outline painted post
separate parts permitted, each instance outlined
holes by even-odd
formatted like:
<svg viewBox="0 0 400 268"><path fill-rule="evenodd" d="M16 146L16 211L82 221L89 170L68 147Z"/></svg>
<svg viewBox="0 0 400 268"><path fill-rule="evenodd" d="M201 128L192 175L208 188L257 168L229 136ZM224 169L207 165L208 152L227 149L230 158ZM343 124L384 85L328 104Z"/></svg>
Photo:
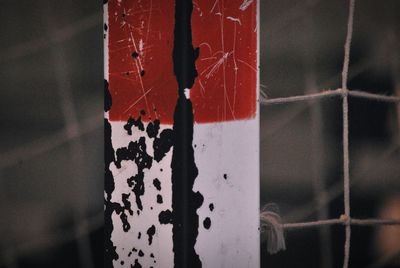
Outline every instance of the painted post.
<svg viewBox="0 0 400 268"><path fill-rule="evenodd" d="M183 0L109 0L104 4L105 146L105 267L259 267L259 166L258 45L258 17L259 3L255 0L205 0L201 1Z"/></svg>

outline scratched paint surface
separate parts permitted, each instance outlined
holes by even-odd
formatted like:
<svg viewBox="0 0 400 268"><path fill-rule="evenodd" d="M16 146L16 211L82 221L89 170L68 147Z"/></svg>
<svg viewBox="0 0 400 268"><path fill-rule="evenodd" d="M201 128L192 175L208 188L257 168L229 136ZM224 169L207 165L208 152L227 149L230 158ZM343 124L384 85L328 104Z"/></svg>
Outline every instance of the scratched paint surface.
<svg viewBox="0 0 400 268"><path fill-rule="evenodd" d="M174 47L175 0L112 0L105 4L105 24L104 28L105 50L105 160L105 267L174 267L174 254L173 227L171 223L173 192L171 164L174 146L173 117L178 97L178 86L173 70L172 52ZM259 267L258 204L259 163L258 150L259 116L257 102L257 1L247 0L204 0L193 2L192 22L193 46L201 48L199 58L195 61L198 74L190 93L194 116L193 143L194 157L198 172L192 191L202 193L204 200L197 210L199 227L194 249L201 262L201 267Z"/></svg>
<svg viewBox="0 0 400 268"><path fill-rule="evenodd" d="M110 111L110 120L125 121L130 116L136 116L141 110L145 111L148 117L160 118L163 123L171 123L177 97L177 85L173 72L173 67L171 59L173 44L174 12L174 0L161 1L157 0L147 1L129 0L119 1L109 1L109 76L110 90L113 100L113 105ZM206 1L195 1L192 17L193 46L200 47L200 55L196 63L199 76L191 92L191 96L195 117L195 122L199 123L251 118L255 116L256 110L257 41L256 24L256 6L253 1L233 0L208 0Z"/></svg>

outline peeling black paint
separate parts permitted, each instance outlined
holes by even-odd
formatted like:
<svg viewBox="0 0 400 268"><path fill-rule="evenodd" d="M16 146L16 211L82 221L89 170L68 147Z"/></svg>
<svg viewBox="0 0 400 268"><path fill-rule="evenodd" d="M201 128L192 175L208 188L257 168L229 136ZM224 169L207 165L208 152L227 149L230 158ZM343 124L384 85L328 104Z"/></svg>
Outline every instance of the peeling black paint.
<svg viewBox="0 0 400 268"><path fill-rule="evenodd" d="M130 116L127 122L124 126L124 129L127 131L128 135L132 135L132 127L134 126L138 128L139 130L143 131L144 129L144 125L141 119L141 116L138 116L140 117L136 120Z"/></svg>
<svg viewBox="0 0 400 268"><path fill-rule="evenodd" d="M141 250L139 250L138 255L139 257L143 257L144 255L143 251Z"/></svg>
<svg viewBox="0 0 400 268"><path fill-rule="evenodd" d="M123 230L124 232L128 232L130 229L130 225L127 219L127 214L126 216L125 212L120 212L120 218L122 222L123 226Z"/></svg>
<svg viewBox="0 0 400 268"><path fill-rule="evenodd" d="M147 126L146 130L148 137L153 138L155 138L158 134L160 127L160 121L157 119L153 121L155 122L149 122L149 124Z"/></svg>
<svg viewBox="0 0 400 268"><path fill-rule="evenodd" d="M148 240L149 245L151 245L153 240L153 237L156 231L156 229L154 225L153 225L147 230Z"/></svg>
<svg viewBox="0 0 400 268"><path fill-rule="evenodd" d="M166 155L170 150L173 145L174 141L174 133L172 129L165 129L160 133L160 137L155 139L153 143L154 155L154 160L158 162L160 162Z"/></svg>
<svg viewBox="0 0 400 268"><path fill-rule="evenodd" d="M142 266L138 261L138 259L135 259L134 265L131 265L131 268L142 268Z"/></svg>
<svg viewBox="0 0 400 268"><path fill-rule="evenodd" d="M171 211L170 210L166 210L159 213L159 220L160 224L169 224L173 223L173 215Z"/></svg>
<svg viewBox="0 0 400 268"><path fill-rule="evenodd" d="M161 190L161 183L158 178L156 178L153 180L153 184L155 188L159 191Z"/></svg>
<svg viewBox="0 0 400 268"><path fill-rule="evenodd" d="M211 221L209 217L206 217L203 222L203 225L205 229L209 229L211 226Z"/></svg>
<svg viewBox="0 0 400 268"><path fill-rule="evenodd" d="M159 194L157 194L157 203L162 204L163 203L163 199L161 195Z"/></svg>
<svg viewBox="0 0 400 268"><path fill-rule="evenodd" d="M144 174L142 170L137 172L139 173L138 174L127 179L127 182L130 187L133 187L132 191L135 193L135 199L137 207L140 210L143 210L143 204L142 206L141 196L143 196L145 191L144 180ZM138 211L137 210L137 214L140 214L140 212Z"/></svg>
<svg viewBox="0 0 400 268"><path fill-rule="evenodd" d="M129 198L130 194L128 194L122 193L122 201L124 205L125 209L127 209L128 210L130 215L133 215L133 212L131 208L131 204L129 200Z"/></svg>
<svg viewBox="0 0 400 268"><path fill-rule="evenodd" d="M212 212L214 209L214 204L212 203L210 203L209 206L210 211Z"/></svg>

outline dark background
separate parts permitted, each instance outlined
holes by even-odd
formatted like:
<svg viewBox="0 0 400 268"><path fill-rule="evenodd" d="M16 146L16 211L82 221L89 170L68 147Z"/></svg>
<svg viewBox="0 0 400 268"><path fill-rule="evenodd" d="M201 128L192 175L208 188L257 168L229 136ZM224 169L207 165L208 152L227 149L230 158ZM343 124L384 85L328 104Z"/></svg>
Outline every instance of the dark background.
<svg viewBox="0 0 400 268"><path fill-rule="evenodd" d="M103 267L103 129L102 122L103 100L103 45L102 4L97 1L0 0L0 7L0 230L0 267ZM284 222L315 220L319 217L338 218L343 212L342 177L342 118L340 97L320 101L261 107L261 206L272 201L278 205ZM342 0L299 1L281 0L261 0L261 77L262 89L270 98L297 95L324 89L335 89L341 86L341 72L348 11L348 1ZM352 216L359 218L377 217L389 200L398 200L400 189L399 117L396 112L396 105L350 98L350 146L352 191L351 196ZM400 2L395 0L363 0L356 3L353 40L350 61L349 88L384 94L395 94L395 87L400 88L400 73L396 64L400 64ZM343 257L344 227L339 226L326 229L322 241L318 229L286 231L287 250L271 257L266 253L265 242L261 243L262 267L342 267ZM354 227L352 237L350 267L369 267L387 254L379 249L384 240L375 227ZM329 202L319 211L315 193L322 185L331 193ZM382 267L400 267L396 259L390 258ZM399 244L392 249L400 251ZM320 181L319 186L312 181Z"/></svg>

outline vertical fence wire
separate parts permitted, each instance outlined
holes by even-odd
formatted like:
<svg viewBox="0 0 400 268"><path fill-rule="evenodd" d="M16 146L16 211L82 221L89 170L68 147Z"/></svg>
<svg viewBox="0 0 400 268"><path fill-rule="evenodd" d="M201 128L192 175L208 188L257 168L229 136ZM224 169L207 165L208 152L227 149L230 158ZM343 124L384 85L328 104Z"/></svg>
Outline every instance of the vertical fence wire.
<svg viewBox="0 0 400 268"><path fill-rule="evenodd" d="M355 0L350 0L349 7L349 11L347 29L347 34L344 49L344 59L342 75L343 102L342 104L343 122L343 161L344 183L344 214L347 220L345 228L345 235L344 256L343 267L346 268L349 266L350 253L351 233L350 216L350 172L349 167L350 163L349 154L349 134L348 93L347 95L348 90L347 86L348 82L348 76L350 56L350 50L352 38L354 14Z"/></svg>

